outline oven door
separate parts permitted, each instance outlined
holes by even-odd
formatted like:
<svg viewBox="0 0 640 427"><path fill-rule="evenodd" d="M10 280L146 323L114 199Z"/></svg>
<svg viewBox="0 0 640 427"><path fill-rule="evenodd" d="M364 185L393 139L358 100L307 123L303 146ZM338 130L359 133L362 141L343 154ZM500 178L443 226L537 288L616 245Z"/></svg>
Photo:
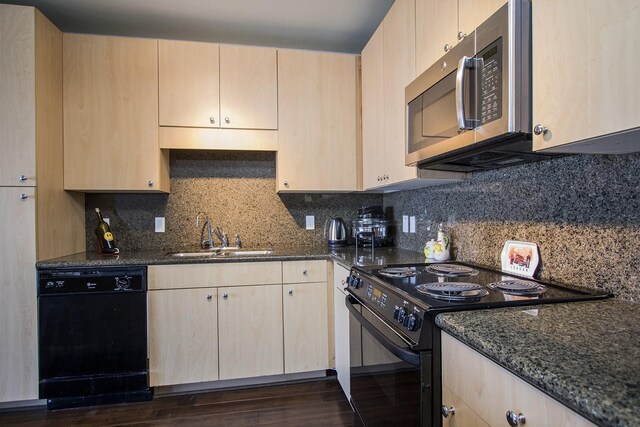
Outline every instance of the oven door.
<svg viewBox="0 0 640 427"><path fill-rule="evenodd" d="M429 403L431 387L424 384L430 384L431 353L425 352L416 352L410 349L408 343L398 335L376 315L352 296L346 296L346 304L350 314L350 336L351 344L350 371L351 401L361 424L369 427L394 425L415 426L428 425L430 417Z"/></svg>

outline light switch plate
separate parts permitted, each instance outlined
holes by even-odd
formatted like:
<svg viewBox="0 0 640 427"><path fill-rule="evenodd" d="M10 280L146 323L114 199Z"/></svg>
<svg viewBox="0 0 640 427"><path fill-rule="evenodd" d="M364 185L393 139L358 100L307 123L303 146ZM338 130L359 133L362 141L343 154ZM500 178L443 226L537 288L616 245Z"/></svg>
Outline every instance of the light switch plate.
<svg viewBox="0 0 640 427"><path fill-rule="evenodd" d="M406 233L409 231L409 219L407 215L403 215L402 218L402 230L405 234Z"/></svg>
<svg viewBox="0 0 640 427"><path fill-rule="evenodd" d="M155 217L155 232L160 232L164 233L165 231L165 218L163 217Z"/></svg>
<svg viewBox="0 0 640 427"><path fill-rule="evenodd" d="M306 215L306 229L309 230L314 230L315 228L315 219L314 215Z"/></svg>
<svg viewBox="0 0 640 427"><path fill-rule="evenodd" d="M410 216L409 219L409 232L412 233L416 233L416 217L414 216Z"/></svg>

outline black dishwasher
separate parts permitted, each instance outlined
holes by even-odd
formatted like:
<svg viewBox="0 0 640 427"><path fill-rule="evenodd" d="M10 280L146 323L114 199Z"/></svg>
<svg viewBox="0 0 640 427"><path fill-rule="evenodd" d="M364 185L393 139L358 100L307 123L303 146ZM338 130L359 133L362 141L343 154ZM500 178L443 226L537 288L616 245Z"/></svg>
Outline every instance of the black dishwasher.
<svg viewBox="0 0 640 427"><path fill-rule="evenodd" d="M39 272L38 289L39 397L47 400L48 409L150 400L153 394L149 386L147 348L147 300L146 267L89 268L45 270Z"/></svg>

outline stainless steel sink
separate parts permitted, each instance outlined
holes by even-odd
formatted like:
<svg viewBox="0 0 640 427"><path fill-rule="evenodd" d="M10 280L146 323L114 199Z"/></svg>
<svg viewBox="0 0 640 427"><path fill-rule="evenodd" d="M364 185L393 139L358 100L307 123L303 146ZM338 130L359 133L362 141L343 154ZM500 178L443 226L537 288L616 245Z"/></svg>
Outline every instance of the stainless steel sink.
<svg viewBox="0 0 640 427"><path fill-rule="evenodd" d="M269 255L274 252L271 250L246 250L235 247L228 247L226 248L215 248L211 250L188 252L169 252L167 255L179 258L218 258L232 256L248 256Z"/></svg>
<svg viewBox="0 0 640 427"><path fill-rule="evenodd" d="M264 255L268 255L273 254L273 250L235 250L237 251L226 252L234 256L249 256Z"/></svg>
<svg viewBox="0 0 640 427"><path fill-rule="evenodd" d="M174 257L183 258L212 258L225 257L229 255L229 252L211 251L199 251L195 252L171 252L167 254Z"/></svg>

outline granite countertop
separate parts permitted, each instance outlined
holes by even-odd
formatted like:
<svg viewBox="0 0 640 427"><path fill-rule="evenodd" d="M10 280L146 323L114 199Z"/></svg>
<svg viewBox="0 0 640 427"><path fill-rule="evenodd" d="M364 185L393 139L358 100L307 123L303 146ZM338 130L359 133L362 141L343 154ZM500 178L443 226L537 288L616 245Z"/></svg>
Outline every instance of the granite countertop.
<svg viewBox="0 0 640 427"><path fill-rule="evenodd" d="M301 247L279 247L269 248L274 252L267 255L250 255L204 258L181 258L168 255L167 251L145 251L123 252L116 256L110 255L102 255L92 252L84 252L48 260L39 261L36 265L37 269L69 268L107 266L175 264L191 264L231 262L282 261L324 259L332 259L349 268L353 265L388 264L425 262L425 258L421 253L392 247L375 248L373 257L370 249L364 248L359 248L356 255L356 248L352 246L341 248L329 248L325 246L303 246Z"/></svg>
<svg viewBox="0 0 640 427"><path fill-rule="evenodd" d="M442 329L597 424L605 426L640 426L640 304L616 299L603 301L556 304L537 306L532 310L528 308L510 308L447 313L438 315L435 321Z"/></svg>

